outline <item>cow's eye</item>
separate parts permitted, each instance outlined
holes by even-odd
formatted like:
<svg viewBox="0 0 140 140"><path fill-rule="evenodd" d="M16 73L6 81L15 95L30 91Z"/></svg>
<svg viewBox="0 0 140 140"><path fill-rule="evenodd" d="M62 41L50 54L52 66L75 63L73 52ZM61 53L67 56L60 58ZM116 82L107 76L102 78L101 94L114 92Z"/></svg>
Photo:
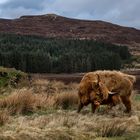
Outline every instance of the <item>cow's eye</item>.
<svg viewBox="0 0 140 140"><path fill-rule="evenodd" d="M97 98L102 98L103 96L103 94L102 94L98 92L98 93L95 94L99 97Z"/></svg>
<svg viewBox="0 0 140 140"><path fill-rule="evenodd" d="M101 99L103 98L103 94L101 94L99 95Z"/></svg>

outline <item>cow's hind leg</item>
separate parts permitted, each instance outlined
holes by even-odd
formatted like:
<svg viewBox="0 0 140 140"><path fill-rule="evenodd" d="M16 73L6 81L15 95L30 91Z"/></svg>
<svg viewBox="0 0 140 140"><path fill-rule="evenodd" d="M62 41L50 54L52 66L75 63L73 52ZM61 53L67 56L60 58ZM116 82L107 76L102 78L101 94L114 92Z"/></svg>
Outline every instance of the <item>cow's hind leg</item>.
<svg viewBox="0 0 140 140"><path fill-rule="evenodd" d="M122 101L126 108L126 111L124 112L129 113L131 112L131 101L129 95L128 97L124 96L121 96Z"/></svg>

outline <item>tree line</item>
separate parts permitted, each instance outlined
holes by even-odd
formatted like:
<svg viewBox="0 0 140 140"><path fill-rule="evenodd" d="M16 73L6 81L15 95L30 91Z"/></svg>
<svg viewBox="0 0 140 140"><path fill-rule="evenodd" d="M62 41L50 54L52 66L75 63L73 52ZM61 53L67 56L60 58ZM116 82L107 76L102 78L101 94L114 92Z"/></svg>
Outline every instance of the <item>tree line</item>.
<svg viewBox="0 0 140 140"><path fill-rule="evenodd" d="M114 69L118 70L122 67L124 62L130 58L131 56L127 47L125 46L119 46L111 44L108 44L91 40L66 39L61 38L57 39L51 38L47 38L32 36L15 35L9 34L0 34L0 65L2 66L9 67L13 67L19 70L26 71L24 72L39 73L64 73L85 72L90 71L107 69L108 70L114 70Z"/></svg>

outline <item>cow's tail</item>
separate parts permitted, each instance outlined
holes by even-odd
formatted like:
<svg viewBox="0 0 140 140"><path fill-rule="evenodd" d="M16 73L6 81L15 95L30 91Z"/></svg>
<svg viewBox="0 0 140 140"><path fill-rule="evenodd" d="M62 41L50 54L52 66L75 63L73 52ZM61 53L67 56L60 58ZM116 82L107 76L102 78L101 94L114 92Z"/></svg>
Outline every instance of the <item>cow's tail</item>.
<svg viewBox="0 0 140 140"><path fill-rule="evenodd" d="M137 82L136 81L136 76L130 75L126 75L127 78L133 83Z"/></svg>

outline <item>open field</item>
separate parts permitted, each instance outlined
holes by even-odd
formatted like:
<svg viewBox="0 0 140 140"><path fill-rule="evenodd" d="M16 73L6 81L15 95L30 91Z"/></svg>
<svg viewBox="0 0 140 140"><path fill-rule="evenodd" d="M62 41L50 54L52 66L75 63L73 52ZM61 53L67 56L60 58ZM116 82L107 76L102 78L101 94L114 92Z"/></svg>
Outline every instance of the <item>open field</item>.
<svg viewBox="0 0 140 140"><path fill-rule="evenodd" d="M40 74L38 79L36 74L30 86L28 87L18 89L14 89L8 93L3 93L0 97L0 106L1 110L0 115L0 140L56 140L94 140L92 139L99 140L139 140L140 138L139 129L140 131L140 96L137 91L133 91L132 99L133 101L133 110L131 114L124 114L124 105L119 105L115 107L107 113L105 110L106 106L101 106L96 112L96 113L92 115L90 106L85 107L80 114L76 113L78 100L77 95L78 83L71 82L68 84L64 84L63 82L53 81L48 81L43 75L42 79Z"/></svg>
<svg viewBox="0 0 140 140"><path fill-rule="evenodd" d="M64 139L65 140L120 140L140 140L140 136L139 132L140 128L140 97L139 92L134 90L132 96L133 106L133 110L131 114L124 114L124 107L122 104L115 107L107 113L105 110L106 106L102 106L97 110L95 114L92 114L90 106L85 107L80 114L76 113L78 100L77 95L78 84L73 82L73 80L78 82L78 77L80 81L80 77L83 75L75 74L72 78L67 75L57 75L60 81L61 80L67 79L65 85L63 82L53 81L51 77L56 76L56 75L51 75L50 76L50 81L47 80L46 75L36 75L33 77L31 85L27 87L16 89L0 94L0 106L1 110L0 115L0 140L60 140Z"/></svg>

